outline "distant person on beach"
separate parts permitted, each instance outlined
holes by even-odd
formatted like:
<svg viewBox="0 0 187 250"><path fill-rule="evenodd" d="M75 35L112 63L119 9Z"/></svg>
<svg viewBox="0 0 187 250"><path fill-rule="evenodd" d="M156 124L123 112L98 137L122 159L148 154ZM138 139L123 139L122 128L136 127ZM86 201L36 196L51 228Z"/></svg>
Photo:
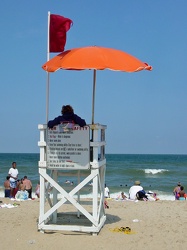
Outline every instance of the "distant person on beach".
<svg viewBox="0 0 187 250"><path fill-rule="evenodd" d="M4 186L5 190L4 191L6 199L8 197L9 199L10 195L10 176L7 176L6 179L5 183L4 181Z"/></svg>
<svg viewBox="0 0 187 250"><path fill-rule="evenodd" d="M109 209L109 206L107 200L104 200L104 208L107 209L105 208Z"/></svg>
<svg viewBox="0 0 187 250"><path fill-rule="evenodd" d="M121 192L121 199L123 200L127 199L126 194L125 196L124 192Z"/></svg>
<svg viewBox="0 0 187 250"><path fill-rule="evenodd" d="M141 191L142 189L143 191L143 187L139 184L141 184L140 181L135 181L133 186L131 186L131 188L129 190L129 199L134 200L138 197L136 197L137 192Z"/></svg>
<svg viewBox="0 0 187 250"><path fill-rule="evenodd" d="M52 191L53 187L51 183L49 183L45 178L45 190L48 194Z"/></svg>
<svg viewBox="0 0 187 250"><path fill-rule="evenodd" d="M19 190L20 181L21 180L17 179L16 184L17 182L16 187L13 192L13 196L14 198Z"/></svg>
<svg viewBox="0 0 187 250"><path fill-rule="evenodd" d="M28 193L29 194L28 198L32 199L32 185L31 181L26 177L28 176L24 176L23 181L24 186L25 184L25 189Z"/></svg>
<svg viewBox="0 0 187 250"><path fill-rule="evenodd" d="M73 108L69 105L66 105L62 106L61 114L63 115L57 117L53 120L50 120L48 123L48 127L52 129L53 127L62 123L70 122L76 124L77 124L82 127L86 125L86 124L85 120L78 116L79 115L74 114L74 112Z"/></svg>
<svg viewBox="0 0 187 250"><path fill-rule="evenodd" d="M18 175L19 173L17 168L16 167L16 162L12 162L12 166L9 170L8 175L10 178L10 197L13 198L14 198L13 194L15 189L17 188L17 181Z"/></svg>
<svg viewBox="0 0 187 250"><path fill-rule="evenodd" d="M104 207L108 209L109 207L108 203L106 199L106 198L110 198L110 194L109 189L106 185L105 183L104 194L105 199L104 202Z"/></svg>
<svg viewBox="0 0 187 250"><path fill-rule="evenodd" d="M35 192L35 193L38 198L40 198L40 183L39 181L36 187Z"/></svg>
<svg viewBox="0 0 187 250"><path fill-rule="evenodd" d="M20 181L19 186L19 191L25 191L25 184L23 182L23 177Z"/></svg>
<svg viewBox="0 0 187 250"><path fill-rule="evenodd" d="M178 182L177 186L174 188L173 193L175 197L175 200L179 200L178 192L179 193L181 191L180 186L181 188L181 184L182 183Z"/></svg>
<svg viewBox="0 0 187 250"><path fill-rule="evenodd" d="M160 199L156 196L158 195L154 192L150 191L147 193L146 192L147 199L150 201L157 201Z"/></svg>
<svg viewBox="0 0 187 250"><path fill-rule="evenodd" d="M109 189L106 185L105 183L104 196L106 198L110 198L110 193Z"/></svg>
<svg viewBox="0 0 187 250"><path fill-rule="evenodd" d="M136 195L137 200L144 201L148 201L149 200L147 195L145 191L146 190L141 190L137 192Z"/></svg>
<svg viewBox="0 0 187 250"><path fill-rule="evenodd" d="M178 193L179 200L186 200L187 195L186 194L184 190L184 187L182 186L180 186L180 191Z"/></svg>

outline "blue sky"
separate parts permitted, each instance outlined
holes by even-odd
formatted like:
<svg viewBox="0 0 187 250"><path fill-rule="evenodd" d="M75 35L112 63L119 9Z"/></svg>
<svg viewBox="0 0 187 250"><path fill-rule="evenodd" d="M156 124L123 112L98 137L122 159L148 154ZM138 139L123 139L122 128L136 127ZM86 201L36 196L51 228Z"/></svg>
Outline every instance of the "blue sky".
<svg viewBox="0 0 187 250"><path fill-rule="evenodd" d="M107 125L106 139L107 143L106 153L120 153L187 154L187 72L186 68L187 48L187 0L128 1L104 1L77 0L67 1L38 0L28 1L23 0L15 1L7 1L1 0L0 5L1 12L0 21L1 36L0 41L1 62L0 93L0 152L5 153L13 152L24 153L40 152L37 144L39 137L38 124L43 124L46 120L45 108L46 104L46 72L40 67L47 61L47 11L67 17L73 20L74 24L67 34L66 49L95 45L119 49L131 54L153 66L153 71L143 71L136 73L115 72L107 70L97 72L97 77L95 113L95 122ZM74 107L74 111L91 124L92 84L92 71L60 71L50 74L50 95L49 120L59 115L62 104L70 104ZM57 54L51 53L51 58Z"/></svg>

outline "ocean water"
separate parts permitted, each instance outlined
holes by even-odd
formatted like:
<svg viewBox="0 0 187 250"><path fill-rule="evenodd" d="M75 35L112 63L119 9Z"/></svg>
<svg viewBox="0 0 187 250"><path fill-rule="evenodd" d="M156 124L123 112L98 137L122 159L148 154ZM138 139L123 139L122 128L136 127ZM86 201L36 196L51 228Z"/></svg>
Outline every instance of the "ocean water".
<svg viewBox="0 0 187 250"><path fill-rule="evenodd" d="M129 189L136 180L140 180L142 185L146 191L152 191L157 193L158 197L162 200L174 200L173 190L179 181L181 182L187 192L187 155L169 155L125 154L107 154L106 157L107 163L105 180L110 192L112 198L116 198L120 192L124 191L127 195ZM3 184L13 161L17 161L17 166L19 173L19 178L22 178L26 174L32 182L34 190L39 179L38 166L39 154L34 154L0 153L0 197L4 196ZM77 182L77 177L71 177L63 176L58 179L59 184L66 188L67 190L71 188L70 185L65 183L66 180L73 181L75 185ZM86 197L90 197L92 189L90 185L87 185L80 194Z"/></svg>

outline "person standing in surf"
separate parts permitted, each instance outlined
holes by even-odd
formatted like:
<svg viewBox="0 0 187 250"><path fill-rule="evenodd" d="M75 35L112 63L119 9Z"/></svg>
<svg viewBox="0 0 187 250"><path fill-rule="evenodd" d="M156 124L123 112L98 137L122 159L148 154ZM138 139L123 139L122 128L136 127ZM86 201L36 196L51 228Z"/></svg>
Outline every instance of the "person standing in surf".
<svg viewBox="0 0 187 250"><path fill-rule="evenodd" d="M174 188L173 193L175 197L175 200L179 200L179 195L177 194L181 191L180 186L181 188L181 184L182 183L178 182L177 186Z"/></svg>
<svg viewBox="0 0 187 250"><path fill-rule="evenodd" d="M12 162L12 166L9 170L8 175L10 177L9 181L10 179L10 198L15 198L13 197L14 195L14 191L17 187L18 170L16 167L16 162Z"/></svg>

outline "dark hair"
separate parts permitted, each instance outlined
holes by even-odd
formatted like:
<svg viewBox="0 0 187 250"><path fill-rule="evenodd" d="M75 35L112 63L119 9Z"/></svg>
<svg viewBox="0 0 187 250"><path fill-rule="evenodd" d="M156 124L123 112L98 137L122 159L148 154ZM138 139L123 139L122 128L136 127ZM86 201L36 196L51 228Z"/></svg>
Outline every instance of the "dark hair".
<svg viewBox="0 0 187 250"><path fill-rule="evenodd" d="M63 105L65 106L62 106L61 114L70 113L74 113L74 111L72 107L73 106L67 105Z"/></svg>
<svg viewBox="0 0 187 250"><path fill-rule="evenodd" d="M14 164L16 164L16 162L12 162L12 166Z"/></svg>
<svg viewBox="0 0 187 250"><path fill-rule="evenodd" d="M10 178L10 176L7 176L6 179L9 180Z"/></svg>
<svg viewBox="0 0 187 250"><path fill-rule="evenodd" d="M185 189L184 188L182 185L180 188L181 191Z"/></svg>

